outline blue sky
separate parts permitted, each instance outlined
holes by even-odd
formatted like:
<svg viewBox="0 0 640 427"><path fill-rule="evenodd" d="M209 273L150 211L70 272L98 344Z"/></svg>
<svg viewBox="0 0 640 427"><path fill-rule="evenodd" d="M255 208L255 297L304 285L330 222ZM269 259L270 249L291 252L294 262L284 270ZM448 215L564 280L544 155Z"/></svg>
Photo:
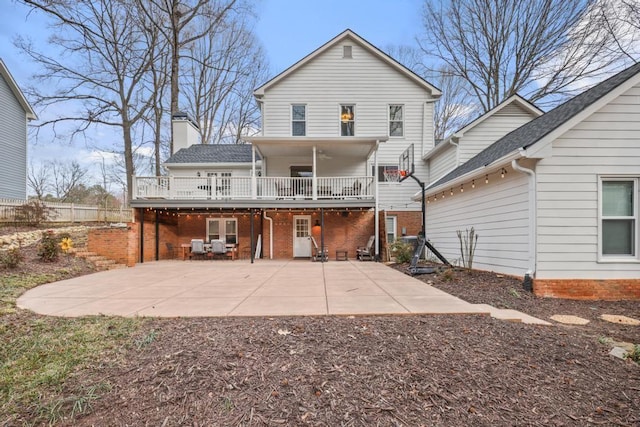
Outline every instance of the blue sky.
<svg viewBox="0 0 640 427"><path fill-rule="evenodd" d="M420 33L422 0L276 0L257 0L256 10L259 17L255 30L266 52L273 74L282 71L343 31L349 28L383 50L392 45L415 45L415 36ZM10 0L0 0L0 55L19 85L23 87L29 85L33 66L13 45L13 39L20 35L31 38L37 45L44 46L48 33L45 20L40 13L29 13L29 9ZM52 143L52 138L41 138L37 146L31 141L29 157L36 162L54 158L78 160L83 166L94 169L101 158L91 149L78 142L71 144Z"/></svg>

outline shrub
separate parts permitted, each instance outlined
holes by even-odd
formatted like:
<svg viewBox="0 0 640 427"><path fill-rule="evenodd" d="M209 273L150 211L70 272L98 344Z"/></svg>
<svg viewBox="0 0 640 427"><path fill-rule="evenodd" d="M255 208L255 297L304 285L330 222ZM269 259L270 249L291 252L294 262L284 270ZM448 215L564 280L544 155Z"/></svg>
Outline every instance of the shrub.
<svg viewBox="0 0 640 427"><path fill-rule="evenodd" d="M41 258L42 261L48 262L52 262L58 259L60 248L59 244L58 239L55 235L52 230L47 230L43 235L39 243L37 255Z"/></svg>
<svg viewBox="0 0 640 427"><path fill-rule="evenodd" d="M632 351L626 353L626 358L630 359L636 363L640 364L640 345L635 345Z"/></svg>
<svg viewBox="0 0 640 427"><path fill-rule="evenodd" d="M391 246L391 254L395 259L397 263L406 263L412 260L413 254L414 249L412 244L403 242L397 239Z"/></svg>
<svg viewBox="0 0 640 427"><path fill-rule="evenodd" d="M8 250L1 254L0 255L0 264L5 268L13 269L18 267L19 264L24 260L24 256L20 248L16 247Z"/></svg>
<svg viewBox="0 0 640 427"><path fill-rule="evenodd" d="M45 205L41 200L34 199L16 208L15 217L16 222L26 223L28 225L37 226L53 217L54 209Z"/></svg>
<svg viewBox="0 0 640 427"><path fill-rule="evenodd" d="M474 227L471 227L471 229L465 229L464 235L460 229L456 231L460 244L460 250L462 259L463 267L470 269L472 268L473 260L475 251L477 244L478 236L475 232Z"/></svg>

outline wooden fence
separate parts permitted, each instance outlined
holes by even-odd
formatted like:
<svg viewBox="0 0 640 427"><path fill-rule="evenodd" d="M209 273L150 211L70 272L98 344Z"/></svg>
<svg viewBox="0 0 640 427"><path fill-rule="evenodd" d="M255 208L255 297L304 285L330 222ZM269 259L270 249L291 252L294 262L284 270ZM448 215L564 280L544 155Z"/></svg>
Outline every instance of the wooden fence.
<svg viewBox="0 0 640 427"><path fill-rule="evenodd" d="M133 219L133 213L131 209L127 208L107 208L96 206L82 205L70 203L46 202L42 202L48 209L48 214L45 222L63 222L67 223L84 222L131 222ZM5 223L9 222L14 223L29 222L24 216L24 211L23 207L28 201L9 199L0 199L0 223Z"/></svg>

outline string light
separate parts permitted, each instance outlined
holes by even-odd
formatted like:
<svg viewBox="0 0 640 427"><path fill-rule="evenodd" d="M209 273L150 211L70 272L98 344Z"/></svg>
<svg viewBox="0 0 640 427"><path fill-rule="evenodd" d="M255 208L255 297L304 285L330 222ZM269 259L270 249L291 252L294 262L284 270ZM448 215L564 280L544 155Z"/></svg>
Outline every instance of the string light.
<svg viewBox="0 0 640 427"><path fill-rule="evenodd" d="M488 174L485 176L485 184L488 184L489 183Z"/></svg>
<svg viewBox="0 0 640 427"><path fill-rule="evenodd" d="M450 190L450 194L452 197L454 193L453 192L453 188L451 188Z"/></svg>
<svg viewBox="0 0 640 427"><path fill-rule="evenodd" d="M463 193L464 192L464 188L462 183L460 186L460 192Z"/></svg>
<svg viewBox="0 0 640 427"><path fill-rule="evenodd" d="M475 190L475 180L472 180L472 186L471 184L473 190L474 188Z"/></svg>
<svg viewBox="0 0 640 427"><path fill-rule="evenodd" d="M501 178L504 178L505 174L507 173L505 169L503 167L501 170Z"/></svg>

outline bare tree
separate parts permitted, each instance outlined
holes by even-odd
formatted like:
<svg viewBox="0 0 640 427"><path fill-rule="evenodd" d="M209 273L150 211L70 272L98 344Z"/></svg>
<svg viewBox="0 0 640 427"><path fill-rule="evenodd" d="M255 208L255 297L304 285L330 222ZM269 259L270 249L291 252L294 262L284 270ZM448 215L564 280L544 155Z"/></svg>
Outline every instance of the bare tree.
<svg viewBox="0 0 640 427"><path fill-rule="evenodd" d="M154 58L153 39L149 38L149 33L141 30L136 13L125 0L93 0L73 1L21 0L26 4L47 14L52 20L52 35L49 40L51 49L45 53L37 50L24 39L17 39L17 45L45 70L35 77L41 82L40 90L32 93L37 105L45 108L53 104L64 104L61 115L41 122L41 126L54 126L62 122L73 122L77 126L74 134L81 133L91 126L103 126L121 130L127 181L127 190L130 197L132 180L135 171L133 159L134 145L132 135L133 129L144 117L153 99L149 92L144 90L143 80ZM52 90L44 91L48 87Z"/></svg>
<svg viewBox="0 0 640 427"><path fill-rule="evenodd" d="M80 187L86 187L85 179L88 172L86 168L81 167L77 161L65 162L55 160L48 163L48 167L51 172L51 186L57 201L64 202L70 201L71 196L78 192Z"/></svg>
<svg viewBox="0 0 640 427"><path fill-rule="evenodd" d="M468 92L464 80L446 65L436 67L428 62L432 59L420 49L409 46L391 46L386 49L388 54L408 68L441 90L442 95L434 105L434 137L436 142L445 138L455 131L461 128L477 110L474 97Z"/></svg>
<svg viewBox="0 0 640 427"><path fill-rule="evenodd" d="M598 0L594 6L592 11L591 18L601 23L611 37L608 47L612 55L621 55L632 62L638 62L640 59L640 3L636 0Z"/></svg>
<svg viewBox="0 0 640 427"><path fill-rule="evenodd" d="M49 178L51 173L49 162L41 163L36 167L33 162L30 162L27 178L28 187L32 190L38 200L43 200L50 188Z"/></svg>
<svg viewBox="0 0 640 427"><path fill-rule="evenodd" d="M170 54L169 64L170 68L169 74L170 88L170 111L171 115L179 112L180 72L181 53L184 48L213 31L223 20L239 0L138 0L139 9L155 24L167 43L167 48ZM173 139L170 143L170 152L173 152Z"/></svg>
<svg viewBox="0 0 640 427"><path fill-rule="evenodd" d="M184 88L187 100L188 112L200 126L201 139L203 143L238 142L240 135L256 124L257 107L252 97L252 91L266 76L267 62L258 42L247 27L247 15L228 20L190 46L189 65L184 77Z"/></svg>
<svg viewBox="0 0 640 427"><path fill-rule="evenodd" d="M585 82L594 82L603 75L603 68L616 59L603 56L603 47L606 43L602 27L592 20L586 19L592 5L592 0L500 0L451 0L447 2L436 2L425 1L424 18L425 37L419 42L426 53L434 56L456 76L464 79L468 89L484 113L514 94L519 93L533 102L548 99L554 94L553 101L584 88Z"/></svg>

